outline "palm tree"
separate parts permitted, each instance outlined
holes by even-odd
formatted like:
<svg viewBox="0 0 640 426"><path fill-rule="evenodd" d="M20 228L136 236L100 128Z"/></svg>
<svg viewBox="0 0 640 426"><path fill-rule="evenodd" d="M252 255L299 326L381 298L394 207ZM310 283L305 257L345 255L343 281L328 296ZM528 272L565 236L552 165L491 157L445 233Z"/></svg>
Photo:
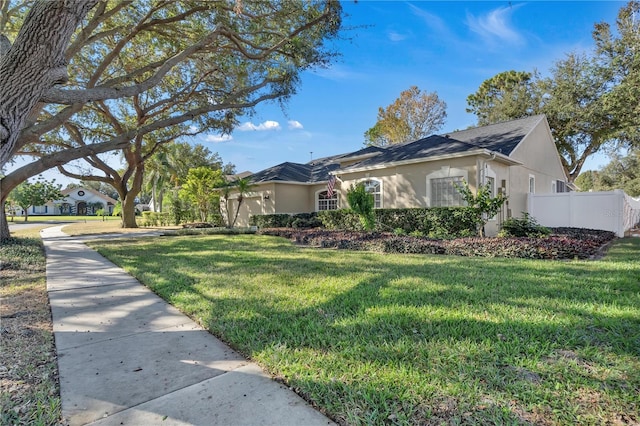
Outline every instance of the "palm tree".
<svg viewBox="0 0 640 426"><path fill-rule="evenodd" d="M222 211L222 207L220 212L224 219L227 227L231 229L231 224L229 206L229 201L231 192L233 189L233 184L229 182L225 182L221 187L216 188L220 196L220 198L224 207L224 212Z"/></svg>
<svg viewBox="0 0 640 426"><path fill-rule="evenodd" d="M254 186L250 184L250 180L247 178L243 178L236 180L232 188L232 189L238 192L237 198L238 202L233 222L231 225L232 229L235 225L239 212L241 206L245 196L252 190Z"/></svg>
<svg viewBox="0 0 640 426"><path fill-rule="evenodd" d="M147 191L151 190L151 197L153 201L153 210L157 212L161 212L165 190L173 174L173 172L166 150L160 150L153 155L145 164L145 186Z"/></svg>

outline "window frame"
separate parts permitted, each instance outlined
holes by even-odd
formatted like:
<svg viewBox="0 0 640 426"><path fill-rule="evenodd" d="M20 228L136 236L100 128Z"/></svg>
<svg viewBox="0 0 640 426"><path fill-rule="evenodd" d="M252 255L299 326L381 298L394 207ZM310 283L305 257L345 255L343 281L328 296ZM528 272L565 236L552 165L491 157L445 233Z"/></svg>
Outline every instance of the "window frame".
<svg viewBox="0 0 640 426"><path fill-rule="evenodd" d="M328 189L316 191L315 198L316 208L316 212L323 211L339 210L339 196L338 191L334 189L332 198L320 198L322 194L328 194ZM321 209L321 202L326 202L328 208L332 203L335 199L335 209L327 208Z"/></svg>
<svg viewBox="0 0 640 426"><path fill-rule="evenodd" d="M426 177L427 207L457 207L455 206L443 206L435 205L434 203L432 191L432 182L434 179L451 178L459 178L467 182L468 182L468 170L464 169L454 168L447 166L443 166L441 169L428 174ZM459 206L466 206L466 201L465 203L463 199L462 202Z"/></svg>
<svg viewBox="0 0 640 426"><path fill-rule="evenodd" d="M382 180L375 178L371 178L369 177L361 181L364 185L366 191L374 196L374 209L383 209L382 184ZM378 187L378 192L369 191L370 185L366 185L370 182L374 182L378 185L373 185Z"/></svg>
<svg viewBox="0 0 640 426"><path fill-rule="evenodd" d="M528 193L535 194L535 186L536 188L535 181L535 175L529 174L529 179L528 183L529 187L528 189Z"/></svg>

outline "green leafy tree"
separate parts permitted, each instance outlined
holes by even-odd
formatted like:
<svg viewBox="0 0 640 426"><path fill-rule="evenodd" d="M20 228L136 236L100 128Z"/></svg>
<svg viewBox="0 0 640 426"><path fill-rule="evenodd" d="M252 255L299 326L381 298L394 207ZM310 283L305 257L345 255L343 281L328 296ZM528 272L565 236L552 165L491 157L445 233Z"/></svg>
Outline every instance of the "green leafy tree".
<svg viewBox="0 0 640 426"><path fill-rule="evenodd" d="M190 170L179 192L181 198L187 199L197 210L200 221L207 222L213 207L218 199L218 195L215 189L224 179L220 170L213 170L207 167L198 167Z"/></svg>
<svg viewBox="0 0 640 426"><path fill-rule="evenodd" d="M62 185L56 185L54 180L50 182L43 179L44 178L40 178L35 182L31 183L26 181L15 187L9 196L12 201L23 209L25 213L24 220L27 221L28 217L28 209L32 206L40 206L46 204L47 202L60 199L64 197L60 190Z"/></svg>
<svg viewBox="0 0 640 426"><path fill-rule="evenodd" d="M234 174L235 167L231 164L223 165L223 161L217 153L213 153L206 147L200 144L193 145L187 142L180 142L176 141L163 146L151 157L145 163L145 171L143 189L143 193L148 195L154 202L154 211L162 211L164 196L166 192L178 186L185 180L190 169L200 167L208 167L214 170L222 169L223 174Z"/></svg>
<svg viewBox="0 0 640 426"><path fill-rule="evenodd" d="M189 1L153 2L140 0L129 2L100 2L92 9L66 49L65 56L73 68L68 89L54 88L40 96L38 108L32 112L35 119L26 123L9 152L9 159L20 154L38 158L1 179L3 202L5 193L26 179L52 167L62 166L78 159L84 159L91 170L100 170L94 175L115 182L123 206L123 226L136 227L132 213L142 187L145 161L153 155L159 146L182 137L208 131L229 133L237 123L240 115L250 113L256 105L269 100L286 101L297 89L301 71L330 63L335 54L325 42L337 36L341 26L342 11L339 2L321 0L309 2L193 2ZM104 153L121 150L127 169L120 175ZM64 168L66 172L89 179L85 168L79 173Z"/></svg>
<svg viewBox="0 0 640 426"><path fill-rule="evenodd" d="M595 187L599 190L609 191L608 190L620 189L629 195L635 197L640 196L640 148L630 152L628 155L624 156L617 154L613 155L611 161L600 170L597 175L597 179Z"/></svg>
<svg viewBox="0 0 640 426"><path fill-rule="evenodd" d="M446 118L446 103L439 98L436 92L429 93L423 92L415 85L401 93L399 98L386 108L379 107L376 124L365 132L365 145L382 146L407 142L420 139L431 135L443 126Z"/></svg>
<svg viewBox="0 0 640 426"><path fill-rule="evenodd" d="M456 188L460 193L467 204L467 207L474 213L478 234L481 238L485 236L484 228L489 219L495 216L500 210L508 198L501 192L494 196L491 183L487 183L479 186L475 195L467 183L463 181L463 185L456 185Z"/></svg>
<svg viewBox="0 0 640 426"><path fill-rule="evenodd" d="M599 189L599 171L588 170L583 172L576 178L574 182L578 188L579 192L598 191Z"/></svg>
<svg viewBox="0 0 640 426"><path fill-rule="evenodd" d="M603 96L601 107L612 122L609 138L629 147L640 148L640 50L640 1L631 1L619 10L616 21L616 28L614 32L608 23L599 23L595 25L593 35L596 46L596 56L601 69L609 83L609 89Z"/></svg>
<svg viewBox="0 0 640 426"><path fill-rule="evenodd" d="M358 214L361 224L366 232L374 229L375 225L375 216L374 212L375 202L374 196L366 190L364 183L359 183L355 185L352 184L347 191L347 199L350 207L354 212Z"/></svg>
<svg viewBox="0 0 640 426"><path fill-rule="evenodd" d="M501 73L482 83L479 91L468 97L469 111L477 115L479 124L488 124L535 114L546 114L566 174L571 183L578 177L587 158L604 149L622 145L629 147L640 146L640 55L637 50L640 43L640 20L636 18L640 10L640 3L633 1L620 9L616 23L618 36L614 36L608 23L596 23L593 35L596 45L594 51L587 54L570 53L563 59L555 63L548 78L542 78L535 73L518 72L512 71Z"/></svg>
<svg viewBox="0 0 640 426"><path fill-rule="evenodd" d="M476 115L480 126L530 116L539 112L542 99L536 84L537 74L513 70L500 73L482 83L477 92L468 96L467 101L469 107L465 110Z"/></svg>

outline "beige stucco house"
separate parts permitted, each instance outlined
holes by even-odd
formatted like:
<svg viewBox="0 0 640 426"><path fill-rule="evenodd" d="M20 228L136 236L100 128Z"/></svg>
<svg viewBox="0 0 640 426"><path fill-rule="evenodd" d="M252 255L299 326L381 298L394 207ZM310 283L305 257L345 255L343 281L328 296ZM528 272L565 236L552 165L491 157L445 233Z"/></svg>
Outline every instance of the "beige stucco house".
<svg viewBox="0 0 640 426"><path fill-rule="evenodd" d="M247 227L251 215L286 213L292 214L342 208L347 207L346 192L351 185L362 181L375 198L376 208L401 208L447 206L459 206L465 204L454 185L465 180L474 191L479 184L489 183L495 193L502 190L509 198L502 211L487 224L486 231L490 235L498 231L501 220L513 216L520 217L527 209L527 193L551 193L567 191L567 180L545 115L536 116L440 135L434 135L417 141L386 147L369 147L350 153L314 160L304 164L286 162L251 175L250 180L254 186L241 207L237 225ZM328 193L327 185L331 175L336 177L333 194Z"/></svg>

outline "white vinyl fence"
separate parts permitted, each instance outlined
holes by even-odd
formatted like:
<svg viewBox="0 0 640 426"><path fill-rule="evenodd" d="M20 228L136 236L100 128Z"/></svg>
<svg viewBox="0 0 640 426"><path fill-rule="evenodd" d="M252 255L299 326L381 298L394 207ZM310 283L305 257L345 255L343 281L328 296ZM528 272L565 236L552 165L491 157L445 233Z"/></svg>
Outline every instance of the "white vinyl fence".
<svg viewBox="0 0 640 426"><path fill-rule="evenodd" d="M640 221L640 199L634 199L620 190L603 192L577 192L546 194L528 194L528 213L542 225L550 227L575 227L613 231L618 237L623 237L625 232L637 225Z"/></svg>

